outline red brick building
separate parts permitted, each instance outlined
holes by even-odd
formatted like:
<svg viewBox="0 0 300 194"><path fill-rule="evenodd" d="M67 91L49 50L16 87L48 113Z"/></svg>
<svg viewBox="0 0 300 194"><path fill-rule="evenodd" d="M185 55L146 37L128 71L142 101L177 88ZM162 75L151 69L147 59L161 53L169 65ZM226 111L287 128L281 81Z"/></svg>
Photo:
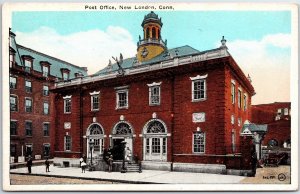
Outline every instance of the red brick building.
<svg viewBox="0 0 300 194"><path fill-rule="evenodd" d="M268 130L261 145L268 146L290 147L291 141L291 102L275 102L275 103L255 105L252 106L252 122L260 124L268 124Z"/></svg>
<svg viewBox="0 0 300 194"><path fill-rule="evenodd" d="M55 107L54 109L55 104L53 100L54 95L50 91L56 81L61 80L69 80L81 75L83 76L87 75L86 70L66 62L39 52L17 44L14 33L10 31L10 46L9 51L10 55L9 59L10 77L10 150L11 162L22 162L29 155L36 159L39 159L47 157L53 157L55 131L54 127Z"/></svg>
<svg viewBox="0 0 300 194"><path fill-rule="evenodd" d="M123 141L127 142L126 146L142 161L143 168L149 169L184 170L199 172L207 172L224 173L230 169L242 169L242 153L245 149L245 144L240 144L243 140L240 135L244 121L251 119L251 98L254 94L254 89L249 81L227 50L225 38L221 40L222 45L218 48L201 52L189 46L168 49L165 41L161 39L162 21L155 13L151 12L144 19L142 23L144 38L138 41L137 56L125 59L121 56L119 62L123 68L118 68L118 64L109 62L109 65L92 76L75 79L69 82L57 83L54 90L56 107L55 126L55 164L79 165L78 158L84 154L90 158L90 150L92 150L93 161L100 161L103 155L103 150L110 146L118 147ZM92 139L95 145L90 149L89 143ZM118 161L123 158L113 158Z"/></svg>

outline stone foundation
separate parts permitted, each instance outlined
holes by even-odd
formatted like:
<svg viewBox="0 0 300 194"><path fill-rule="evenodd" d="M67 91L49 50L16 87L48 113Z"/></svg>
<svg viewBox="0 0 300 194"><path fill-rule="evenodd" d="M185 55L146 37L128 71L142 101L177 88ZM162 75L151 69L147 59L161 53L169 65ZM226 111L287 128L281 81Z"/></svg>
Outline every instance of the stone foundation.
<svg viewBox="0 0 300 194"><path fill-rule="evenodd" d="M226 167L225 165L213 164L205 164L187 163L173 163L173 171L183 172L187 172L204 173L221 174L226 174Z"/></svg>

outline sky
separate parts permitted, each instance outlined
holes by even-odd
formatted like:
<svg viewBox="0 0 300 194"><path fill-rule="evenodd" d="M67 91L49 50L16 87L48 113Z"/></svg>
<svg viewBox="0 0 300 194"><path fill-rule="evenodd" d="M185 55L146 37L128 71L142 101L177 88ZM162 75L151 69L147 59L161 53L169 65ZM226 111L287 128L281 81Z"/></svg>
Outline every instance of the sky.
<svg viewBox="0 0 300 194"><path fill-rule="evenodd" d="M228 50L246 75L250 74L256 93L252 98L252 104L259 104L277 102L290 101L290 74L291 52L291 13L287 11L155 11L162 19L163 24L161 32L163 39L167 39L168 48L173 48L188 45L198 50L203 51L219 47L223 35L227 41ZM88 73L92 74L108 65L109 59L122 53L125 59L136 55L138 37L143 35L141 24L144 17L150 11L135 11L121 12L117 11L75 12L69 11L53 12L26 12L12 12L12 31L16 33L16 42L22 45L80 66L88 66Z"/></svg>

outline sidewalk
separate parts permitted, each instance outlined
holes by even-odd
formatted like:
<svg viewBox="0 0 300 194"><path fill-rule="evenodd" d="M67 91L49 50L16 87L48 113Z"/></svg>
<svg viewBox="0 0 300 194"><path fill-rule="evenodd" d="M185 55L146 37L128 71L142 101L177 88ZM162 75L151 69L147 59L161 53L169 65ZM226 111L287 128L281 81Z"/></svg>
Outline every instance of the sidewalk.
<svg viewBox="0 0 300 194"><path fill-rule="evenodd" d="M158 183L181 184L193 184L216 183L226 183L238 183L246 177L239 176L227 175L213 174L199 173L179 172L161 171L149 170L145 170L141 173L133 172L124 173L116 172L108 173L110 172L96 171L86 171L85 173L81 173L81 168L73 168L75 167L66 168L54 167L52 164L50 167L50 172L46 173L45 170L45 166L32 166L32 175L55 177L73 178L80 179L97 180L108 181L112 181L124 183L131 183L135 184L144 183ZM13 174L27 174L27 168L20 168L16 169L12 169L9 171Z"/></svg>

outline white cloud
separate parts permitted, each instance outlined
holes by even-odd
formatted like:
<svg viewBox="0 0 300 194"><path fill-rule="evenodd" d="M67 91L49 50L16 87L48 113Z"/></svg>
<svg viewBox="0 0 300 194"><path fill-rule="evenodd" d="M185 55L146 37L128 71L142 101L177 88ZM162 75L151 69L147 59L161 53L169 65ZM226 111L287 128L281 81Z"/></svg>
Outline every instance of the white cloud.
<svg viewBox="0 0 300 194"><path fill-rule="evenodd" d="M290 34L274 34L265 36L260 40L247 41L245 40L235 40L227 43L229 51L245 74L250 74L252 79L252 83L256 91L256 95L252 97L252 104L271 103L277 101L290 101L290 50L288 50L291 45L291 38Z"/></svg>
<svg viewBox="0 0 300 194"><path fill-rule="evenodd" d="M32 32L28 33L16 32L16 37L17 43L30 48L66 61L79 66L88 67L88 73L92 74L108 65L108 60L113 56L118 56L121 52L125 58L133 57L136 53L136 44L128 31L118 26L110 26L104 31L102 31L97 29L79 32L67 35L59 35L54 29L47 27L42 27Z"/></svg>

